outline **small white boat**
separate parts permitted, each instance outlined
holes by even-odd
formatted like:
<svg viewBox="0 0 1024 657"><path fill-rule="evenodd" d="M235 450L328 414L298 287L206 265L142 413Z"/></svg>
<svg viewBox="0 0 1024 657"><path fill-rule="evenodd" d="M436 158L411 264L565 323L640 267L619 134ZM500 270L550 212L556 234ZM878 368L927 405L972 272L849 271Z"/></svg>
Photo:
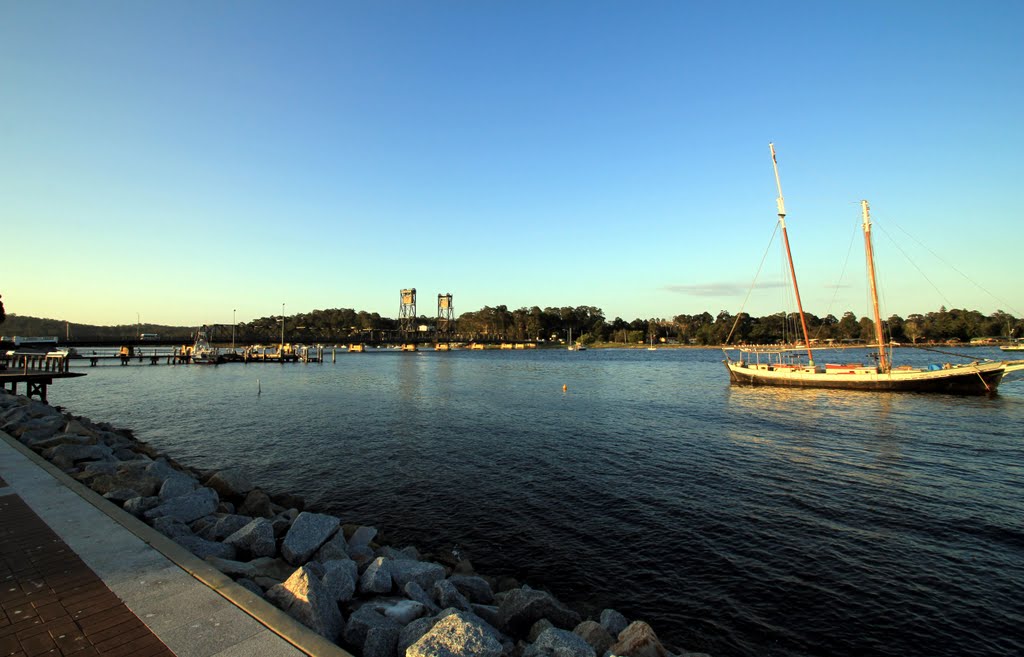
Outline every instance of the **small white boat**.
<svg viewBox="0 0 1024 657"><path fill-rule="evenodd" d="M220 354L218 349L210 345L206 334L205 327L197 331L195 341L192 348L191 362L194 364L211 364L215 365L225 362L225 358Z"/></svg>

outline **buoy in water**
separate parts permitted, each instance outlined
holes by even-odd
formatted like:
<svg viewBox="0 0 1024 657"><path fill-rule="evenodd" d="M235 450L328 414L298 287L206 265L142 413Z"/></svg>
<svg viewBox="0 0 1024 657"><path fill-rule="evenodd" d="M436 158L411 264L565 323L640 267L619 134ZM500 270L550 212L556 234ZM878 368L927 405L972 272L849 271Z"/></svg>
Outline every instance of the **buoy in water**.
<svg viewBox="0 0 1024 657"><path fill-rule="evenodd" d="M562 389L563 392L566 392L567 390L567 385L565 384L563 384Z"/></svg>

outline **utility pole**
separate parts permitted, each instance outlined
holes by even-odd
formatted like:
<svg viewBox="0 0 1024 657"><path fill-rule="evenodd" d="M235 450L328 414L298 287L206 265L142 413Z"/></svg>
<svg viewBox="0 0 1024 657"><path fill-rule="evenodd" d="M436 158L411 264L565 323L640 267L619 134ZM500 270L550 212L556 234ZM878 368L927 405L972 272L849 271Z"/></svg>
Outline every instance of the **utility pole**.
<svg viewBox="0 0 1024 657"><path fill-rule="evenodd" d="M235 337L236 315L237 309L233 309L233 313L232 336L232 352L236 351L235 350Z"/></svg>

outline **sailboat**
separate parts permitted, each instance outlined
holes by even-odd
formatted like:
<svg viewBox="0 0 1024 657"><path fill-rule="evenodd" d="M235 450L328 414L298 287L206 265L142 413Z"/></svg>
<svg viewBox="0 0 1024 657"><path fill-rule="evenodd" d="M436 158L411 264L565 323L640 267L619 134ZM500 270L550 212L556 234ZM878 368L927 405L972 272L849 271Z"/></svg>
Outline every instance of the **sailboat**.
<svg viewBox="0 0 1024 657"><path fill-rule="evenodd" d="M649 351L654 351L658 349L654 346L654 337L653 332L650 337L650 346L646 349Z"/></svg>
<svg viewBox="0 0 1024 657"><path fill-rule="evenodd" d="M735 385L771 386L872 391L936 392L969 395L994 394L1005 374L1024 369L1024 360L1010 361L981 360L966 364L931 365L926 368L917 368L905 365L894 366L883 339L874 264L869 206L866 200L861 202L862 218L870 295L873 309L875 336L878 351L876 364L848 363L819 365L815 363L801 301L785 223L785 210L774 145L769 143L778 191L778 219L804 338L807 360L793 359L793 350L737 347L723 347L730 382Z"/></svg>

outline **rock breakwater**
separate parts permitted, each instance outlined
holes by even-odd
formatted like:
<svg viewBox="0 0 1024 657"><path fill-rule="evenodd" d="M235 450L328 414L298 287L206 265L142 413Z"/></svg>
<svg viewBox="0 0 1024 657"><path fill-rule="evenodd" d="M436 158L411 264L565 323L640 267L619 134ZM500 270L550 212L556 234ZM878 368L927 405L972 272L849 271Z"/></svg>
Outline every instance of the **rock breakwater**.
<svg viewBox="0 0 1024 657"><path fill-rule="evenodd" d="M207 472L190 469L135 438L130 431L62 412L43 403L0 391L0 429L35 451L75 479L142 520L322 636L363 657L491 656L496 657L603 657L609 655L636 657L669 657L696 654L665 648L649 625L637 619L630 622L615 610L605 609L598 618L586 619L549 593L505 578L498 580L476 572L468 559L432 558L411 546L389 546L376 528L343 523L341 518L305 509L302 499L291 495L270 495L236 468Z"/></svg>

